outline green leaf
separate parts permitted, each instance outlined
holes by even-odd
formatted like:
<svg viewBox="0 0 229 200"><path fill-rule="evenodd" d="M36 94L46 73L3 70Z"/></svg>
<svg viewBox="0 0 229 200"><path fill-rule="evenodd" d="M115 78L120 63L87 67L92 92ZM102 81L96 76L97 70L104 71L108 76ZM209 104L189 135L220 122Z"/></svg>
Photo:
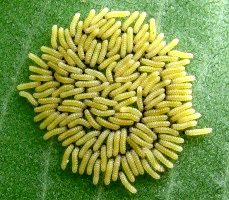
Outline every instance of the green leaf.
<svg viewBox="0 0 229 200"><path fill-rule="evenodd" d="M45 1L38 0L28 1L24 0L18 1L10 1L6 0L0 2L0 57L1 62L0 79L0 186L0 199L6 200L12 199L153 199L229 199L229 153L228 108L229 80L228 76L229 50L229 28L228 24L229 10L229 5L226 0L222 1L187 0L177 1L173 0L149 1L120 0L112 1L107 0L101 1L87 0L75 1L71 0L53 1L49 0ZM188 72L196 76L197 80L193 86L194 108L204 116L199 121L198 127L213 127L213 133L207 136L193 137L194 138L185 137L184 151L180 155L173 170L170 170L163 174L160 180L155 180L146 175L137 177L135 185L138 190L136 195L131 194L123 187L119 181L106 188L101 182L99 186L92 185L92 177L85 175L81 176L72 174L70 170L63 171L60 169L61 157L64 150L58 142L54 139L50 141L43 141L42 137L44 133L33 120L35 114L31 105L24 99L19 97L16 87L19 83L28 81L28 66L33 63L26 57L29 52L40 54L39 50L41 46L50 44L50 31L53 24L65 27L69 24L75 12L80 12L84 18L89 10L95 7L97 11L104 7L108 7L112 10L146 11L149 17L154 17L159 31L165 33L167 41L176 37L180 39L179 50L191 52L195 55L188 68Z"/></svg>

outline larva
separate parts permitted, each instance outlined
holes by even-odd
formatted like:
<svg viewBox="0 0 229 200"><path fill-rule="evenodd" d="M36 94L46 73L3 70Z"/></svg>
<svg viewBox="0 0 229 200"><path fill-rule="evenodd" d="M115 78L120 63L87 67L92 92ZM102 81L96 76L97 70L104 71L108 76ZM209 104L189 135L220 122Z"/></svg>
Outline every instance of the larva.
<svg viewBox="0 0 229 200"><path fill-rule="evenodd" d="M176 143L181 144L179 143L184 143L184 139L179 137L169 135L165 134L159 134L159 138L164 140L167 141Z"/></svg>
<svg viewBox="0 0 229 200"><path fill-rule="evenodd" d="M132 83L130 82L128 82L124 84L120 87L116 89L111 92L110 92L109 96L112 97L116 96L116 95L120 94L125 91L130 87Z"/></svg>
<svg viewBox="0 0 229 200"><path fill-rule="evenodd" d="M164 38L164 33L160 33L156 38L149 46L147 50L148 53L152 51L154 49L161 43Z"/></svg>
<svg viewBox="0 0 229 200"><path fill-rule="evenodd" d="M144 158L145 157L145 153L143 151L141 147L140 148L138 144L137 144L128 136L126 140L129 145L133 148L140 157Z"/></svg>
<svg viewBox="0 0 229 200"><path fill-rule="evenodd" d="M115 113L115 115L114 116L121 119L127 119L132 120L137 122L141 119L137 116L129 113Z"/></svg>
<svg viewBox="0 0 229 200"><path fill-rule="evenodd" d="M94 100L94 102L106 105L111 106L116 106L117 104L117 102L113 100L108 99L101 97L95 97Z"/></svg>
<svg viewBox="0 0 229 200"><path fill-rule="evenodd" d="M175 84L173 83L167 86L168 91L169 90L173 90L184 89L188 89L192 87L192 84L190 83L179 83Z"/></svg>
<svg viewBox="0 0 229 200"><path fill-rule="evenodd" d="M164 81L165 80L168 79L172 80L178 78L184 77L187 76L187 72L180 72L178 73L170 74L162 77Z"/></svg>
<svg viewBox="0 0 229 200"><path fill-rule="evenodd" d="M63 56L67 62L70 66L75 66L75 63L71 56L68 54L67 53L65 49L63 47L59 46L58 49L58 50ZM69 51L69 50L73 52L70 48L68 51Z"/></svg>
<svg viewBox="0 0 229 200"><path fill-rule="evenodd" d="M102 118L97 116L96 119L96 120L100 125L105 127L109 129L116 130L117 130L121 127L119 125L111 123L112 122L109 122L106 120Z"/></svg>
<svg viewBox="0 0 229 200"><path fill-rule="evenodd" d="M149 36L149 32L146 32L142 37L141 39L137 41L133 49L134 52L136 52L140 49L142 45L144 45L145 42L148 41Z"/></svg>
<svg viewBox="0 0 229 200"><path fill-rule="evenodd" d="M63 57L59 52L52 48L46 47L47 46L43 46L40 48L42 52L49 54L59 59L62 59Z"/></svg>
<svg viewBox="0 0 229 200"><path fill-rule="evenodd" d="M156 56L152 58L154 61L161 62L174 62L178 61L179 58L178 57L168 56Z"/></svg>
<svg viewBox="0 0 229 200"><path fill-rule="evenodd" d="M107 137L110 133L110 130L106 130L102 132L97 139L93 147L93 151L95 151L99 150L102 144Z"/></svg>
<svg viewBox="0 0 229 200"><path fill-rule="evenodd" d="M141 73L135 72L137 73L134 73L128 76L118 77L114 80L117 82L131 82L138 78L140 74Z"/></svg>
<svg viewBox="0 0 229 200"><path fill-rule="evenodd" d="M85 144L86 142L93 138L98 136L100 133L100 131L91 131L89 132L84 136L77 141L76 144L78 146Z"/></svg>
<svg viewBox="0 0 229 200"><path fill-rule="evenodd" d="M114 107L115 110L118 110L122 107L130 105L136 102L137 101L137 97L132 97L128 99L121 102L115 106Z"/></svg>
<svg viewBox="0 0 229 200"><path fill-rule="evenodd" d="M110 116L115 114L115 111L113 110L104 110L106 111L99 110L95 108L91 108L90 110L92 114L94 114L96 116L105 117Z"/></svg>
<svg viewBox="0 0 229 200"><path fill-rule="evenodd" d="M152 151L155 157L162 163L167 167L169 168L173 168L173 163L172 163L164 156L163 155L163 154L156 149L153 149Z"/></svg>
<svg viewBox="0 0 229 200"><path fill-rule="evenodd" d="M192 100L192 95L166 95L166 100L173 101L188 101Z"/></svg>
<svg viewBox="0 0 229 200"><path fill-rule="evenodd" d="M178 83L183 83L190 82L195 80L195 76L184 76L186 77L182 77L174 79L173 78L173 83L177 84Z"/></svg>
<svg viewBox="0 0 229 200"><path fill-rule="evenodd" d="M84 152L86 153L80 158L82 158L79 168L79 173L80 175L84 174L86 167L90 158L92 154L92 150L90 149Z"/></svg>
<svg viewBox="0 0 229 200"><path fill-rule="evenodd" d="M134 38L134 42L135 44L145 35L148 30L149 26L148 24L144 24L139 32L138 32Z"/></svg>
<svg viewBox="0 0 229 200"><path fill-rule="evenodd" d="M58 31L58 36L60 45L65 49L69 49L70 48L67 43L65 38L64 31L64 30L61 26Z"/></svg>
<svg viewBox="0 0 229 200"><path fill-rule="evenodd" d="M148 59L153 57L157 55L160 51L162 49L166 46L166 42L164 41L161 42L157 45L159 46L157 46L153 49L150 51L149 50L145 57Z"/></svg>
<svg viewBox="0 0 229 200"><path fill-rule="evenodd" d="M191 108L181 111L180 110L177 114L173 115L170 119L171 122L174 122L186 116L191 115L196 112L195 111L195 110Z"/></svg>
<svg viewBox="0 0 229 200"><path fill-rule="evenodd" d="M116 72L124 66L122 65L125 65L132 59L133 55L134 54L128 54L127 56L119 61L114 69L114 72Z"/></svg>
<svg viewBox="0 0 229 200"><path fill-rule="evenodd" d="M79 21L77 25L76 30L74 41L77 46L78 44L79 45L79 42L81 41L83 26L83 21ZM70 34L71 32L71 27L70 29ZM78 47L78 51L79 50L79 46Z"/></svg>
<svg viewBox="0 0 229 200"><path fill-rule="evenodd" d="M85 89L83 88L74 88L76 89L69 90L61 93L60 96L62 98L64 98L72 96L83 93Z"/></svg>
<svg viewBox="0 0 229 200"><path fill-rule="evenodd" d="M113 56L113 55L117 54L121 47L122 40L121 36L120 38L119 36L115 42L115 44L113 48L108 52L106 56L109 57Z"/></svg>
<svg viewBox="0 0 229 200"><path fill-rule="evenodd" d="M123 75L123 73L130 68L131 68L134 63L134 60L130 59L132 60L130 60L117 70L116 69L115 76L116 77L124 76Z"/></svg>
<svg viewBox="0 0 229 200"><path fill-rule="evenodd" d="M56 90L54 88L50 88L42 92L37 93L33 93L33 97L36 98L44 98L49 96Z"/></svg>
<svg viewBox="0 0 229 200"><path fill-rule="evenodd" d="M114 47L118 37L119 37L121 33L121 29L117 29L111 37L109 41L108 48L109 51L111 51Z"/></svg>
<svg viewBox="0 0 229 200"><path fill-rule="evenodd" d="M49 68L47 64L40 58L36 55L32 53L29 53L28 56L31 60L33 60L36 64L45 69L48 69Z"/></svg>
<svg viewBox="0 0 229 200"><path fill-rule="evenodd" d="M117 54L113 56L108 58L101 63L98 67L99 70L102 70L106 68L107 66L108 68L108 64L109 65L120 58L120 55Z"/></svg>
<svg viewBox="0 0 229 200"><path fill-rule="evenodd" d="M194 136L208 134L212 132L212 128L205 128L201 129L197 129L187 130L185 131L185 135L190 136Z"/></svg>
<svg viewBox="0 0 229 200"><path fill-rule="evenodd" d="M129 88L129 92L130 91L134 90L140 86L143 81L147 76L147 73L142 73L132 84Z"/></svg>
<svg viewBox="0 0 229 200"><path fill-rule="evenodd" d="M168 119L168 116L166 115L158 115L156 116L152 116L144 117L141 119L143 123L148 123L156 121L164 121Z"/></svg>
<svg viewBox="0 0 229 200"><path fill-rule="evenodd" d="M90 25L92 21L95 16L96 11L93 9L90 10L88 15L84 21L83 25L83 29L86 30Z"/></svg>
<svg viewBox="0 0 229 200"><path fill-rule="evenodd" d="M103 26L107 21L106 19L102 19L96 24L92 25L84 30L84 32L88 34L89 33L90 33L97 28L99 28Z"/></svg>
<svg viewBox="0 0 229 200"><path fill-rule="evenodd" d="M145 154L147 159L150 163L152 167L156 170L160 172L164 172L165 171L163 166L159 164L151 150L150 150L147 148L143 148L143 150Z"/></svg>
<svg viewBox="0 0 229 200"><path fill-rule="evenodd" d="M123 33L122 35L122 39L120 52L121 58L124 58L126 56L127 50L127 33Z"/></svg>
<svg viewBox="0 0 229 200"><path fill-rule="evenodd" d="M146 12L141 12L143 13L140 13L139 17L136 22L134 26L134 33L137 34L139 32L140 28L144 21L146 17Z"/></svg>
<svg viewBox="0 0 229 200"><path fill-rule="evenodd" d="M145 171L152 177L155 179L160 179L160 175L155 172L150 166L147 160L146 159L142 159L141 162Z"/></svg>
<svg viewBox="0 0 229 200"><path fill-rule="evenodd" d="M85 73L92 76L96 77L103 82L106 82L107 80L107 79L104 75L104 74L98 71L91 69L85 69Z"/></svg>
<svg viewBox="0 0 229 200"><path fill-rule="evenodd" d="M100 152L99 151L95 151L97 152L93 153L89 160L87 167L87 174L90 175L91 175L94 167L94 165L96 161L100 154Z"/></svg>
<svg viewBox="0 0 229 200"><path fill-rule="evenodd" d="M169 95L188 95L192 94L192 90L188 89L185 89L181 90L168 90L167 93Z"/></svg>
<svg viewBox="0 0 229 200"><path fill-rule="evenodd" d="M112 12L108 12L105 16L105 18L109 19L112 18L121 18L126 17L130 15L130 12L128 11L110 11Z"/></svg>
<svg viewBox="0 0 229 200"><path fill-rule="evenodd" d="M68 91L74 89L74 86L70 84L65 84L67 85L63 85L52 93L52 97L57 97L62 93L66 91Z"/></svg>
<svg viewBox="0 0 229 200"><path fill-rule="evenodd" d="M120 109L120 113L121 112L127 113L125 112L130 113L139 117L142 117L142 113L137 109L132 107L123 107Z"/></svg>
<svg viewBox="0 0 229 200"><path fill-rule="evenodd" d="M100 38L115 22L115 21L114 17L113 19L109 19L99 30L99 32L97 36L98 37Z"/></svg>
<svg viewBox="0 0 229 200"><path fill-rule="evenodd" d="M155 40L157 33L156 27L155 20L154 18L151 18L149 22L150 35L149 40L151 42L153 42Z"/></svg>
<svg viewBox="0 0 229 200"><path fill-rule="evenodd" d="M51 61L48 61L48 63L49 67L53 69L53 70L59 74L65 76L66 78L69 74L69 72L64 69L60 67L59 66L59 65ZM63 62L58 62L61 63Z"/></svg>
<svg viewBox="0 0 229 200"><path fill-rule="evenodd" d="M160 95L149 102L145 105L145 109L146 111L149 110L162 101L163 101L164 97L165 99L165 94L162 94Z"/></svg>
<svg viewBox="0 0 229 200"><path fill-rule="evenodd" d="M119 155L118 154L115 158L113 167L112 176L112 181L117 181L118 177L118 175L120 168L121 160L121 156Z"/></svg>
<svg viewBox="0 0 229 200"><path fill-rule="evenodd" d="M99 103L94 102L90 100L86 99L85 101L84 99L84 102L86 105L91 107L94 108L101 110L106 110L109 108L107 106Z"/></svg>
<svg viewBox="0 0 229 200"><path fill-rule="evenodd" d="M161 82L156 84L151 90L151 91L155 91L161 88L165 87L171 83L171 80L165 80L161 81Z"/></svg>
<svg viewBox="0 0 229 200"><path fill-rule="evenodd" d="M43 104L53 104L60 103L61 102L61 98L49 97L45 97L47 98L42 98L38 99L38 103Z"/></svg>
<svg viewBox="0 0 229 200"><path fill-rule="evenodd" d="M152 116L164 114L169 112L170 110L170 108L168 107L164 107L162 108L149 110L145 112L144 111L144 116L147 117L148 116Z"/></svg>
<svg viewBox="0 0 229 200"><path fill-rule="evenodd" d="M107 8L102 9L96 16L95 16L91 22L91 25L95 24L103 18L109 11L109 9Z"/></svg>
<svg viewBox="0 0 229 200"><path fill-rule="evenodd" d="M183 104L179 101L169 101L163 100L165 101L162 101L155 106L157 110L158 109L166 107L177 107L182 105Z"/></svg>
<svg viewBox="0 0 229 200"><path fill-rule="evenodd" d="M139 14L138 10L137 12L136 10L135 12L131 14L123 24L122 26L122 30L125 31L126 31L131 24L135 21Z"/></svg>
<svg viewBox="0 0 229 200"><path fill-rule="evenodd" d="M201 114L199 113L195 113L184 117L177 120L177 123L185 123L190 121L195 120L201 117Z"/></svg>
<svg viewBox="0 0 229 200"><path fill-rule="evenodd" d="M47 117L56 111L56 109L49 109L51 110L46 110L40 113L34 117L34 121L36 122L40 121L45 118Z"/></svg>
<svg viewBox="0 0 229 200"><path fill-rule="evenodd" d="M169 134L174 136L178 136L179 134L180 133L176 130L172 129L168 127L156 127L158 128L154 128L153 131L157 133L164 133Z"/></svg>
<svg viewBox="0 0 229 200"><path fill-rule="evenodd" d="M164 69L161 73L162 76L164 76L177 73L185 71L185 67L176 67L174 68L170 68Z"/></svg>
<svg viewBox="0 0 229 200"><path fill-rule="evenodd" d="M108 45L108 40L103 40L100 53L98 58L97 61L98 64L101 64L104 60L107 53Z"/></svg>
<svg viewBox="0 0 229 200"><path fill-rule="evenodd" d="M58 45L57 43L58 29L57 25L53 25L51 31L51 45L53 49L57 49Z"/></svg>
<svg viewBox="0 0 229 200"><path fill-rule="evenodd" d="M61 76L61 75L56 72L54 74L55 79L61 83L66 84L70 84L75 83L75 80L71 78Z"/></svg>
<svg viewBox="0 0 229 200"><path fill-rule="evenodd" d="M87 89L87 92L98 92L104 90L109 84L109 82L105 82L100 85L92 87Z"/></svg>
<svg viewBox="0 0 229 200"><path fill-rule="evenodd" d="M137 144L143 147L146 147L150 149L154 146L152 144L147 142L143 140L139 137L132 133L131 132L130 137L131 139Z"/></svg>
<svg viewBox="0 0 229 200"><path fill-rule="evenodd" d="M189 53L182 52L177 50L171 50L173 51L169 51L168 54L170 56L182 58L186 59L190 59L193 58L193 54Z"/></svg>
<svg viewBox="0 0 229 200"><path fill-rule="evenodd" d="M170 125L170 121L156 121L154 122L146 123L146 127L147 126L150 128L165 127L171 126Z"/></svg>
<svg viewBox="0 0 229 200"><path fill-rule="evenodd" d="M100 159L97 159L94 165L94 171L93 180L93 184L96 185L98 184L100 174L100 170L103 171L99 168L101 168L101 163Z"/></svg>
<svg viewBox="0 0 229 200"><path fill-rule="evenodd" d="M84 48L84 44L87 38L87 35L83 34L85 35L81 35L83 36L81 37L79 42L78 45L78 55L80 59L80 60L84 60L85 59Z"/></svg>
<svg viewBox="0 0 229 200"><path fill-rule="evenodd" d="M85 99L91 99L100 95L99 94L98 92L92 92L88 93L78 94L74 96L74 99L78 100Z"/></svg>
<svg viewBox="0 0 229 200"><path fill-rule="evenodd" d="M64 126L68 124L70 122L83 116L83 113L75 113L71 114L62 121L60 122L59 126Z"/></svg>
<svg viewBox="0 0 229 200"><path fill-rule="evenodd" d="M94 51L97 44L97 40L93 40L88 48L87 53L86 51L85 62L86 64L90 64L92 57Z"/></svg>
<svg viewBox="0 0 229 200"><path fill-rule="evenodd" d="M163 154L175 160L179 159L178 158L178 155L172 151L166 148L158 143L155 143L155 148Z"/></svg>
<svg viewBox="0 0 229 200"><path fill-rule="evenodd" d="M58 117L60 113L59 112L55 112L53 113L46 118L40 125L40 127L39 125L40 129L45 129L54 119Z"/></svg>
<svg viewBox="0 0 229 200"><path fill-rule="evenodd" d="M112 157L114 144L114 132L112 132L108 135L107 142L107 156L108 158Z"/></svg>
<svg viewBox="0 0 229 200"><path fill-rule="evenodd" d="M101 37L102 40L105 40L114 34L115 31L119 29L121 25L121 21L117 21L114 25L105 32Z"/></svg>
<svg viewBox="0 0 229 200"><path fill-rule="evenodd" d="M138 69L139 72L156 72L154 71L160 72L164 69L160 68L157 68L149 66L140 66Z"/></svg>
<svg viewBox="0 0 229 200"><path fill-rule="evenodd" d="M126 189L130 191L132 193L136 193L137 191L129 182L126 177L124 173L123 172L119 172L119 176L122 183L124 185Z"/></svg>
<svg viewBox="0 0 229 200"><path fill-rule="evenodd" d="M89 110L85 110L84 113L86 118L92 127L99 130L101 129L101 127L95 120L91 114Z"/></svg>
<svg viewBox="0 0 229 200"><path fill-rule="evenodd" d="M29 78L30 80L38 82L44 82L53 81L54 80L53 76L48 75L50 76L38 75L30 75Z"/></svg>
<svg viewBox="0 0 229 200"><path fill-rule="evenodd" d="M77 48L71 36L70 35L69 29L65 29L64 32L66 41L69 47L75 52L77 51Z"/></svg>
<svg viewBox="0 0 229 200"><path fill-rule="evenodd" d="M69 76L72 78L77 80L86 81L90 81L95 80L95 76L90 75L86 74L75 74L73 73Z"/></svg>
<svg viewBox="0 0 229 200"><path fill-rule="evenodd" d="M80 135L79 133L80 137L79 138L86 134L85 131L82 131L83 127L82 126L78 126L76 127L75 127L71 129L69 129L65 132L64 132L58 136L58 140L61 141L67 138L68 137L69 137L78 133L81 131Z"/></svg>
<svg viewBox="0 0 229 200"><path fill-rule="evenodd" d="M107 88L104 89L101 95L104 99L112 90L113 90L121 86L121 83L112 83L114 84L110 84Z"/></svg>
<svg viewBox="0 0 229 200"><path fill-rule="evenodd" d="M96 64L100 54L101 48L102 47L101 43L97 43L97 44L93 53L90 63L90 67L94 68Z"/></svg>
<svg viewBox="0 0 229 200"><path fill-rule="evenodd" d="M144 174L144 170L138 155L135 151L135 150L132 149L130 152L132 156L137 169L139 174L143 175Z"/></svg>
<svg viewBox="0 0 229 200"><path fill-rule="evenodd" d="M73 106L81 108L85 108L86 106L83 102L76 100L64 100L62 103L62 105L67 106Z"/></svg>
<svg viewBox="0 0 229 200"><path fill-rule="evenodd" d="M68 29L70 29L70 33L71 37L75 37L76 33L76 30L78 22L80 17L80 13L76 13L73 18L70 24L70 28Z"/></svg>
<svg viewBox="0 0 229 200"><path fill-rule="evenodd" d="M53 73L49 70L43 69L39 67L33 66L29 66L29 71L42 75L47 76L53 75L51 74Z"/></svg>
<svg viewBox="0 0 229 200"><path fill-rule="evenodd" d="M77 173L78 169L78 158L79 148L77 147L73 149L75 150L72 151L72 171L73 173Z"/></svg>
<svg viewBox="0 0 229 200"><path fill-rule="evenodd" d="M123 156L122 155L121 160L122 167L129 180L132 182L135 182L135 177L132 171L129 166L129 165L125 156Z"/></svg>
<svg viewBox="0 0 229 200"><path fill-rule="evenodd" d="M69 50L68 48L67 53L72 59L76 64L76 65L82 69L85 69L86 67L86 66L80 59L75 52L73 52L70 48Z"/></svg>
<svg viewBox="0 0 229 200"><path fill-rule="evenodd" d="M113 169L114 164L114 160L113 159L109 159L107 165L105 173L104 183L105 185L109 185L111 180Z"/></svg>
<svg viewBox="0 0 229 200"><path fill-rule="evenodd" d="M131 91L129 92L125 92L117 95L113 97L114 101L121 101L121 100L130 98L135 96L136 94L136 92L135 91Z"/></svg>
<svg viewBox="0 0 229 200"><path fill-rule="evenodd" d="M153 87L159 82L160 82L160 77L158 76L154 77L156 76L154 76L150 77L150 78L146 83L144 87L144 89L142 93L143 96L146 97ZM154 72L151 74L155 73L159 73L157 72Z"/></svg>
<svg viewBox="0 0 229 200"><path fill-rule="evenodd" d="M106 76L107 80L111 83L113 83L114 79L113 81L113 76L112 71L116 65L117 63L118 62L114 62L110 64L106 69Z"/></svg>
<svg viewBox="0 0 229 200"><path fill-rule="evenodd" d="M155 91L152 91L144 100L144 104L146 105L147 104L155 98L160 95L164 93L165 93L165 89L163 88L159 89Z"/></svg>
<svg viewBox="0 0 229 200"><path fill-rule="evenodd" d="M112 152L115 157L118 155L119 151L120 147L119 149L120 143L120 136L121 132L120 131L116 131L114 134L113 145L113 152Z"/></svg>
<svg viewBox="0 0 229 200"><path fill-rule="evenodd" d="M130 27L127 29L127 53L131 53L133 49L133 44L134 40L133 29L134 28Z"/></svg>
<svg viewBox="0 0 229 200"><path fill-rule="evenodd" d="M80 119L76 119L68 123L68 127L71 128L75 127L75 126L80 124L81 125L86 126L84 127L90 128L91 127L90 123L86 120L82 118L78 118Z"/></svg>
<svg viewBox="0 0 229 200"><path fill-rule="evenodd" d="M155 140L157 139L157 137L155 133L149 128L144 124L142 123L138 123L136 124L136 128L137 128L141 130L149 136Z"/></svg>
<svg viewBox="0 0 229 200"><path fill-rule="evenodd" d="M180 146L171 142L161 139L160 138L159 143L165 147L169 148L175 151L179 152L183 151L183 148Z"/></svg>
<svg viewBox="0 0 229 200"><path fill-rule="evenodd" d="M89 47L92 43L92 42L95 38L99 32L99 29L98 28L96 29L92 32L91 31L90 35L88 35L87 39L86 39L84 44L83 47L84 51L88 51Z"/></svg>
<svg viewBox="0 0 229 200"><path fill-rule="evenodd" d="M138 62L134 62L134 64L128 69L123 73L123 76L127 76L133 74L133 72L135 72L140 65L140 62L136 61Z"/></svg>
<svg viewBox="0 0 229 200"><path fill-rule="evenodd" d="M101 150L101 171L104 172L106 171L107 163L107 150L106 145L102 145Z"/></svg>
<svg viewBox="0 0 229 200"><path fill-rule="evenodd" d="M126 158L129 165L132 171L135 176L138 176L139 174L138 170L136 166L133 158L131 153L129 152L130 151L126 152Z"/></svg>
<svg viewBox="0 0 229 200"><path fill-rule="evenodd" d="M120 139L120 152L121 154L125 154L126 152L126 145L127 135L127 131L124 127L122 130L121 128Z"/></svg>
<svg viewBox="0 0 229 200"><path fill-rule="evenodd" d="M17 90L24 90L29 89L36 88L42 84L39 82L27 82L29 83L24 83L20 84L17 86Z"/></svg>
<svg viewBox="0 0 229 200"><path fill-rule="evenodd" d="M81 131L69 137L62 142L62 146L65 146L63 147L70 145L68 144L74 143L78 140L85 135L85 131Z"/></svg>
<svg viewBox="0 0 229 200"><path fill-rule="evenodd" d="M46 105L42 105L34 108L34 111L37 112L42 112L48 110L50 110L58 107L58 104L44 104Z"/></svg>
<svg viewBox="0 0 229 200"><path fill-rule="evenodd" d="M159 56L164 55L171 50L176 46L177 46L177 45L179 41L176 37L175 39L174 39L169 43L157 54L161 55Z"/></svg>
<svg viewBox="0 0 229 200"><path fill-rule="evenodd" d="M66 149L63 156L61 165L61 169L64 170L65 170L69 161L69 158L74 148L74 145L69 145Z"/></svg>
<svg viewBox="0 0 229 200"><path fill-rule="evenodd" d="M49 131L46 133L45 134L43 137L44 140L47 140L56 135L58 135L66 131L68 129L65 127L59 127L61 128L56 128L50 131Z"/></svg>
<svg viewBox="0 0 229 200"><path fill-rule="evenodd" d="M156 62L148 59L142 58L140 61L141 63L147 65L147 66L156 67L164 67L165 65L165 63L163 62Z"/></svg>
<svg viewBox="0 0 229 200"><path fill-rule="evenodd" d="M169 69L167 68L180 67L186 65L190 63L190 60L188 59L183 59L185 60L176 61L178 62L173 62L166 64L166 68Z"/></svg>
<svg viewBox="0 0 229 200"><path fill-rule="evenodd" d="M149 42L145 42L147 43L144 43L140 49L134 54L133 59L136 61L140 59L145 52L149 45Z"/></svg>
<svg viewBox="0 0 229 200"><path fill-rule="evenodd" d="M145 133L141 130L136 128L131 127L129 130L129 131L139 137L145 141L149 143L153 143L153 138L150 137Z"/></svg>
<svg viewBox="0 0 229 200"><path fill-rule="evenodd" d="M143 88L144 88L149 84L152 82L154 82L154 79L155 77L158 78L159 72L152 72L151 74L147 76L145 80L142 81L141 86Z"/></svg>
<svg viewBox="0 0 229 200"><path fill-rule="evenodd" d="M29 93L24 91L20 91L19 94L21 96L26 98L32 105L37 106L38 106L38 103L36 99Z"/></svg>
<svg viewBox="0 0 229 200"><path fill-rule="evenodd" d="M47 131L48 129L49 131L53 129L64 119L69 115L67 113L63 113L59 115L58 114L58 118L57 116L47 127Z"/></svg>
<svg viewBox="0 0 229 200"><path fill-rule="evenodd" d="M173 124L172 127L173 129L178 130L183 130L188 128L193 127L197 125L197 121L190 121L186 122L177 124Z"/></svg>
<svg viewBox="0 0 229 200"><path fill-rule="evenodd" d="M95 143L96 139L95 137L91 139L86 142L81 148L79 152L79 158L83 158L86 152L90 149L91 151L90 147Z"/></svg>

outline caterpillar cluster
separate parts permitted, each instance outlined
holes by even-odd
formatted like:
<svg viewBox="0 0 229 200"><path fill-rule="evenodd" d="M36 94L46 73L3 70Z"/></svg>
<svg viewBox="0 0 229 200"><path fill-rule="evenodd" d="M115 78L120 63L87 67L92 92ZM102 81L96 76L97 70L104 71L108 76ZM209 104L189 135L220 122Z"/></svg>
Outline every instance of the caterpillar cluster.
<svg viewBox="0 0 229 200"><path fill-rule="evenodd" d="M93 184L98 184L101 172L105 174L104 179L105 185L109 185L111 181L115 181L119 179L128 190L133 193L138 192L130 183L135 181L135 176L142 175L146 172L155 179L160 179L160 173L165 171L165 167L173 168L172 160L178 160L178 153L183 150L181 145L184 141L179 131L184 131L188 136L206 134L211 132L212 128L198 129L189 129L197 125L197 119L202 116L192 108L192 82L196 77L187 75L185 67L193 56L191 53L185 53L174 49L180 40L176 39L166 44L163 33L158 34L156 28L154 19L150 19L149 23L145 23L146 13L136 11L132 14L128 11L113 11L109 12L109 8L104 8L97 15L94 9L90 11L84 22L80 20L80 13L75 14L69 28L65 29L56 25L52 26L51 39L51 47L42 46L41 50L43 54L39 57L31 52L28 57L35 62L37 66L30 66L29 70L33 73L29 77L31 82L18 85L19 95L27 98L30 103L35 106L34 110L37 114L34 118L34 122L40 122L40 128L48 130L43 137L45 141L56 135L65 149L61 165L63 170L71 163L72 173L93 175ZM126 17L123 23L116 19ZM32 94L26 91L32 89Z"/></svg>

